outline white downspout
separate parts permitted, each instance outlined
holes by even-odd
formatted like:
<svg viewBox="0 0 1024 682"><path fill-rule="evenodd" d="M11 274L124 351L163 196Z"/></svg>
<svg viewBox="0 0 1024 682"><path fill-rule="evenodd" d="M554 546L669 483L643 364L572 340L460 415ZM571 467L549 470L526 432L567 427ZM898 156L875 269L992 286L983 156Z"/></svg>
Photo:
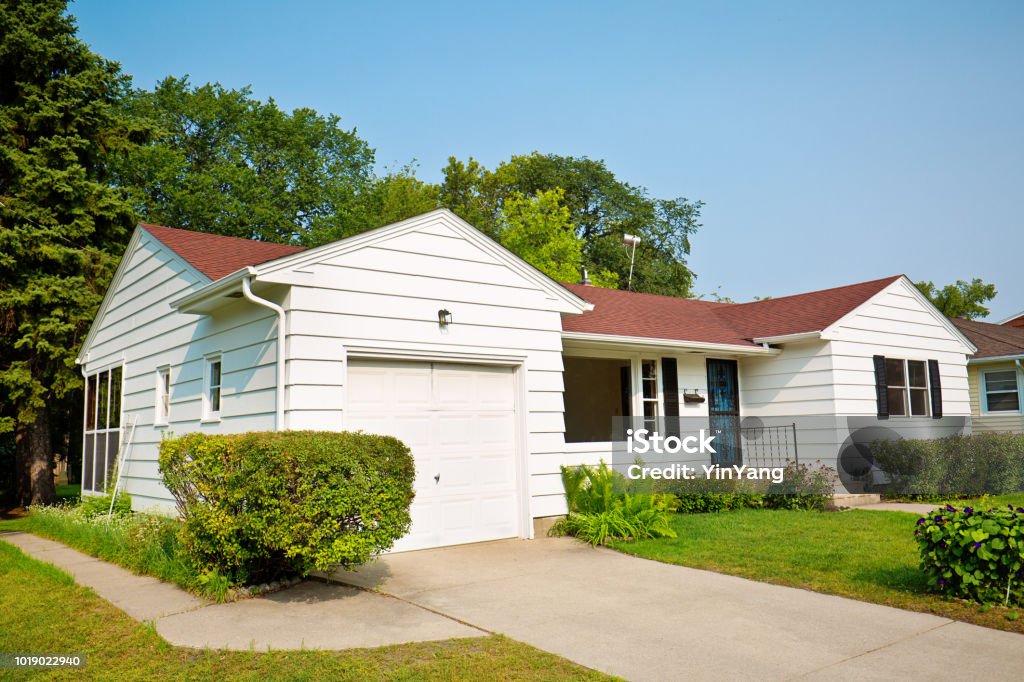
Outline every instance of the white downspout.
<svg viewBox="0 0 1024 682"><path fill-rule="evenodd" d="M285 346L287 334L286 329L286 313L282 307L271 301L256 296L251 289L251 274L245 276L242 280L242 288L244 297L253 303L274 311L278 315L277 356L277 381L275 430L280 431L285 430L285 376L286 350Z"/></svg>

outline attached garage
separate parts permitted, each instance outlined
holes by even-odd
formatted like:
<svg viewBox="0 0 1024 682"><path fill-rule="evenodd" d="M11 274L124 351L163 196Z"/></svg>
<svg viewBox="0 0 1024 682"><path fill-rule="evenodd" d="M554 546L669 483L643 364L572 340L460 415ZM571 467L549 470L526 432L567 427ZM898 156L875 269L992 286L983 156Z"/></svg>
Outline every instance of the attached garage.
<svg viewBox="0 0 1024 682"><path fill-rule="evenodd" d="M354 359L348 365L345 428L395 436L411 447L416 466L415 499L411 507L412 531L396 545L394 552L515 537L521 534L521 492L518 469L518 428L515 371L513 367L430 362Z"/></svg>

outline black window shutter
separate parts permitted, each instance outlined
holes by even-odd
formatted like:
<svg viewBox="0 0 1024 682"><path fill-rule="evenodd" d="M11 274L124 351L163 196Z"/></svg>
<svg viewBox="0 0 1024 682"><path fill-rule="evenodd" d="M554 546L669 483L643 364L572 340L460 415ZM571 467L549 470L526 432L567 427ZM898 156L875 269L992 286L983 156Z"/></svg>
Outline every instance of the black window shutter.
<svg viewBox="0 0 1024 682"><path fill-rule="evenodd" d="M661 358L662 379L664 394L665 428L665 436L680 436L678 375L677 368L677 360L673 358Z"/></svg>
<svg viewBox="0 0 1024 682"><path fill-rule="evenodd" d="M889 413L885 357L880 355L873 356L876 387L877 409L877 415L879 419L888 419Z"/></svg>
<svg viewBox="0 0 1024 682"><path fill-rule="evenodd" d="M941 419L943 415L941 386L941 382L939 368L939 364L937 360L928 360L928 364L931 394L932 408L932 415L934 419Z"/></svg>

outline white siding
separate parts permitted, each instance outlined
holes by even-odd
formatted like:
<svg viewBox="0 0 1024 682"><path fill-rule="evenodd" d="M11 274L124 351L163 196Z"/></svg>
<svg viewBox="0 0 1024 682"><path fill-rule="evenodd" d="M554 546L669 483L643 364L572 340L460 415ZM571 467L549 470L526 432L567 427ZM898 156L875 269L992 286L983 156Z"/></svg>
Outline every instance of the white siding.
<svg viewBox="0 0 1024 682"><path fill-rule="evenodd" d="M816 341L786 344L779 355L741 359L739 363L740 409L742 416L771 417L805 415L823 415L834 414L835 404L833 361L828 342Z"/></svg>
<svg viewBox="0 0 1024 682"><path fill-rule="evenodd" d="M170 508L172 498L160 481L158 466L158 444L163 436L199 430L234 432L274 429L276 370L276 319L270 311L242 301L232 302L210 318L181 314L170 308L170 302L208 283L162 244L144 232L135 249L125 255L124 271L102 317L97 322L84 365L88 374L119 361L124 363L123 423L127 429L135 420L136 428L123 473L125 487L137 509ZM222 353L222 406L220 422L202 423L202 396L205 355L216 352ZM157 367L170 365L171 387L168 425L154 427Z"/></svg>
<svg viewBox="0 0 1024 682"><path fill-rule="evenodd" d="M288 342L287 423L289 428L345 429L345 363L349 352L370 350L407 355L429 354L433 358L487 358L522 365L525 401L522 417L525 423L532 516L548 514L559 468L552 457L564 453L561 321L556 303L544 289L440 222L373 243L358 250L303 264L300 272L274 272L274 280L293 283L288 306ZM450 310L454 322L443 330L438 323L438 309Z"/></svg>
<svg viewBox="0 0 1024 682"><path fill-rule="evenodd" d="M837 414L852 415L873 415L877 410L872 356L879 355L895 358L922 360L934 359L939 362L943 400L943 411L945 416L969 416L970 412L966 360L968 350L957 336L921 302L906 280L901 279L842 320L831 332L831 351L833 356Z"/></svg>

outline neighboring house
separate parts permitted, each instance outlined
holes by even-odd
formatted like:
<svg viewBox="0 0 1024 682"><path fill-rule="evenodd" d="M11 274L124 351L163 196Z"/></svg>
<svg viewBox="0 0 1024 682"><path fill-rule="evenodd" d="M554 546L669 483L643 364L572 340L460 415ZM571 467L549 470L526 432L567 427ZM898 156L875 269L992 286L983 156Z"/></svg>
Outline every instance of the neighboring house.
<svg viewBox="0 0 1024 682"><path fill-rule="evenodd" d="M968 363L968 371L973 427L976 432L994 431L1024 433L1024 367L1024 328L1015 327L1007 323L993 324L959 318L953 321L978 349Z"/></svg>
<svg viewBox="0 0 1024 682"><path fill-rule="evenodd" d="M1024 310L1022 312L1005 319L998 324L1016 328L1024 328Z"/></svg>
<svg viewBox="0 0 1024 682"><path fill-rule="evenodd" d="M157 446L162 437L193 431L220 433L278 429L360 429L397 435L413 448L417 470L412 532L397 549L412 549L508 537L533 537L535 520L565 513L559 466L610 459L613 416L694 418L720 435L719 462L743 462L800 419L811 420L800 434L800 461L820 460L832 466L854 430L881 425L924 436L969 430L967 359L975 347L902 276L760 302L730 305L555 283L447 210L440 210L310 250L146 225L136 229L79 357L87 382L83 490L98 491L108 484L124 439L123 479L137 509L172 505L158 473ZM768 428L742 443L740 419L757 416Z"/></svg>

